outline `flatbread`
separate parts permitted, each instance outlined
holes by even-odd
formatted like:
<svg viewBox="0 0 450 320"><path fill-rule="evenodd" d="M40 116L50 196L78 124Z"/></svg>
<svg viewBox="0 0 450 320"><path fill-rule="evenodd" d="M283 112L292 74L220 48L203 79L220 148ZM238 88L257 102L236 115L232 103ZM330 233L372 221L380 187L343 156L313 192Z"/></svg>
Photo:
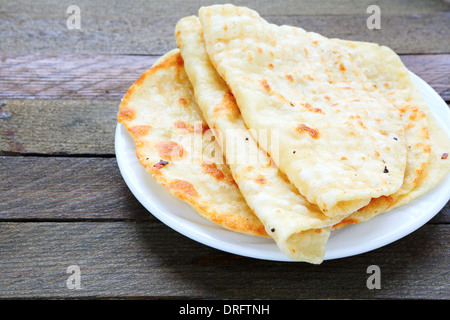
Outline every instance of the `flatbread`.
<svg viewBox="0 0 450 320"><path fill-rule="evenodd" d="M180 49L174 49L163 56L130 87L120 104L118 122L125 126L133 138L138 159L154 179L175 196L189 204L199 215L229 230L254 236L271 237L284 254L294 260L320 264L323 260L327 241L332 230L354 223L359 223L408 203L434 188L450 171L450 159L441 156L450 151L450 139L437 124L400 59L391 49L371 43L329 39L303 29L269 24L250 9L228 5L217 5L200 9L198 18L194 16L181 19L176 27L175 38Z"/></svg>
<svg viewBox="0 0 450 320"><path fill-rule="evenodd" d="M372 83L358 67L344 47L320 35L299 28L269 24L254 11L247 8L230 5L215 5L200 8L199 14L207 51L213 65L232 91L246 125L250 130L276 130L280 139L269 140L266 150L282 171L309 202L315 204L329 217L345 217L369 203L371 199L393 194L401 188L405 171L407 152L404 125L397 109Z"/></svg>
<svg viewBox="0 0 450 320"><path fill-rule="evenodd" d="M221 155L217 157L211 153L212 136L206 134L209 130L195 101L192 88L184 69L184 63L178 49L174 49L163 56L131 86L121 101L118 116L118 122L124 125L134 140L137 158L155 180L167 189L170 193L189 204L199 215L227 229L246 234L264 237L268 237L264 227L248 206L234 181L232 176Z"/></svg>
<svg viewBox="0 0 450 320"><path fill-rule="evenodd" d="M218 141L235 180L241 192L249 205L264 225L268 234L273 238L281 251L288 257L294 260L320 264L323 260L327 241L330 233L331 227L336 221L324 215L316 205L310 204L278 169L266 152L261 149L244 123L235 100L227 85L218 74L211 63L206 51L200 23L197 17L192 16L183 18L177 23L175 37L185 63L185 70L194 89L195 98L207 123L211 127Z"/></svg>
<svg viewBox="0 0 450 320"><path fill-rule="evenodd" d="M417 87L412 80L408 70L404 65L398 55L390 48L373 43L333 39L339 44L347 48L358 66L373 83L393 104L400 112L405 128L408 151L404 180L401 188L394 194L374 199L367 205L339 223L335 228L368 220L379 214L384 213L409 202L430 190L435 186L450 172L450 161L441 158L442 154L450 151L450 140L443 131L436 123L428 107L425 103Z"/></svg>

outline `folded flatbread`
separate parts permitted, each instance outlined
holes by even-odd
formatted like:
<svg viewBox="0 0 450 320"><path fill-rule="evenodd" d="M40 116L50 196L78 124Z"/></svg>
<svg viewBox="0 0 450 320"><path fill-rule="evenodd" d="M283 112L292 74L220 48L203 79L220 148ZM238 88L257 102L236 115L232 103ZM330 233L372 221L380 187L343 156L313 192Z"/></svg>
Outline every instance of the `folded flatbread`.
<svg viewBox="0 0 450 320"><path fill-rule="evenodd" d="M170 193L186 202L201 216L227 229L245 234L268 237L264 227L248 206L234 181L228 168L224 163L222 156L217 157L212 155L212 134L208 136L208 128L194 99L192 87L184 70L184 63L178 49L174 49L163 56L131 86L121 101L118 114L118 122L125 126L133 138L138 159L155 180L164 186Z"/></svg>
<svg viewBox="0 0 450 320"><path fill-rule="evenodd" d="M270 24L251 9L230 5L215 5L199 9L199 15L207 52L214 67L233 93L246 126L256 132L260 130L277 131L279 139L268 139L266 150L281 170L309 202L317 205L326 216L344 218L369 203L371 199L391 195L402 187L406 164L407 150L404 125L397 109L373 84L361 70L344 47L322 36L299 28Z"/></svg>
<svg viewBox="0 0 450 320"><path fill-rule="evenodd" d="M196 16L181 18L176 27L175 37L185 63L185 70L194 89L195 98L207 123L212 129L218 141L235 180L246 201L264 225L268 234L273 238L280 249L284 254L294 260L315 263L321 263L324 257L326 245L332 225L338 221L330 218L323 214L317 206L308 202L278 169L266 152L261 149L244 123L235 100L227 85L218 74L211 63L205 49L200 22Z"/></svg>
<svg viewBox="0 0 450 320"><path fill-rule="evenodd" d="M227 229L246 234L272 238L283 253L290 259L318 264L323 261L326 245L332 230L351 224L361 222L405 204L434 188L450 171L450 160L442 156L450 151L450 139L437 124L401 60L391 49L371 43L330 39L299 28L269 24L250 9L228 5L217 5L200 9L199 16L184 17L176 26L175 35L178 47L164 55L130 87L120 104L118 119L134 138L137 157L150 174L172 194L188 203L201 216Z"/></svg>

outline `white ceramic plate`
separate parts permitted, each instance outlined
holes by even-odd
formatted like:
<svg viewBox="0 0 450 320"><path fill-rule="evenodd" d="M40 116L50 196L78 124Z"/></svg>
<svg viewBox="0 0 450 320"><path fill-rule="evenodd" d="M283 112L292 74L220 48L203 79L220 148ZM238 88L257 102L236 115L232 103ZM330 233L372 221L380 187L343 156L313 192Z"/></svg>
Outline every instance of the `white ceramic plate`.
<svg viewBox="0 0 450 320"><path fill-rule="evenodd" d="M276 261L293 261L280 252L275 243L270 239L245 235L226 230L215 224L201 217L186 203L168 193L162 186L158 184L138 161L135 152L133 140L124 127L118 123L115 136L115 148L118 165L123 178L133 194L149 212L165 224L180 233L192 239L209 246L227 252L253 258ZM341 258L359 254L370 251L391 243L409 234L422 226L438 213L446 204L450 198L450 174L437 187L421 197L401 207L362 223L348 226L332 232L327 244L325 260ZM436 92L425 82L417 76L411 73L413 81L417 84L422 95L438 123L450 137L450 112L448 106Z"/></svg>

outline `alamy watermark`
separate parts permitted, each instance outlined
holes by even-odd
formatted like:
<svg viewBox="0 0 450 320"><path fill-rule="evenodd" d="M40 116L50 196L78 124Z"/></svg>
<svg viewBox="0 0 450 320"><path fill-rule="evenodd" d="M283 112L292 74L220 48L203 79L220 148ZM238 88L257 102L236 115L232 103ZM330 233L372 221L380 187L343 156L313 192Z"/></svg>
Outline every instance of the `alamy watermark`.
<svg viewBox="0 0 450 320"><path fill-rule="evenodd" d="M366 13L371 14L368 18L366 24L368 29L372 30L375 29L381 29L381 10L379 6L375 5L371 5L367 8Z"/></svg>
<svg viewBox="0 0 450 320"><path fill-rule="evenodd" d="M367 278L366 284L367 288L371 290L376 289L381 289L381 270L379 266L375 265L370 265L365 272L371 275Z"/></svg>
<svg viewBox="0 0 450 320"><path fill-rule="evenodd" d="M67 18L66 22L67 28L71 30L75 30L73 29L80 30L81 28L81 10L79 6L75 5L69 5L71 6L67 7L66 13L71 15Z"/></svg>
<svg viewBox="0 0 450 320"><path fill-rule="evenodd" d="M79 266L75 265L71 265L67 268L66 273L70 275L66 281L66 285L68 289L75 290L81 289L81 271Z"/></svg>

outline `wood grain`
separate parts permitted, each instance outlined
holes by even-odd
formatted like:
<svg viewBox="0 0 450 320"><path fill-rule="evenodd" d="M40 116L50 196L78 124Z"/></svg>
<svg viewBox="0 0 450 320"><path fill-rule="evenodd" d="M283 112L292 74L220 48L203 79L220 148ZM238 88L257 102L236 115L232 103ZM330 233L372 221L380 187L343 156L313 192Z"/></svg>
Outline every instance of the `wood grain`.
<svg viewBox="0 0 450 320"><path fill-rule="evenodd" d="M0 120L0 154L22 154L75 155L95 155L99 154L108 155L114 155L114 134L117 122L116 117L120 101L82 100L49 100L3 100L3 104L0 108L3 116Z"/></svg>
<svg viewBox="0 0 450 320"><path fill-rule="evenodd" d="M0 172L2 172L2 182L0 186L0 220L7 221L51 221L120 220L124 221L129 220L137 221L155 219L135 198L129 190L120 173L115 158L92 158L34 157L14 157L0 157Z"/></svg>
<svg viewBox="0 0 450 320"><path fill-rule="evenodd" d="M231 299L427 299L449 300L450 288L448 280L450 201L432 220L416 231L394 243L364 254L325 262L319 266L300 263L284 263L258 260L227 253L196 242L176 232L152 216L136 199L125 184L117 165L114 152L114 134L118 104L129 86L163 54L176 46L173 35L176 22L182 17L197 13L199 6L217 3L212 0L140 0L132 1L68 0L14 1L0 0L0 299L35 298L70 298ZM389 46L399 54L407 67L431 85L445 101L450 102L449 74L450 70L450 3L446 1L344 0L337 2L327 0L231 1L255 9L270 22L297 26L332 37L375 42ZM366 28L367 6L377 4L381 10L381 30L370 30ZM68 5L77 4L81 10L81 30L69 30L66 25ZM381 290L370 290L366 287L367 269L372 264L381 268ZM81 267L81 290L67 289L67 269L71 264Z"/></svg>
<svg viewBox="0 0 450 320"><path fill-rule="evenodd" d="M0 94L0 98L7 99L23 99L107 99L118 100L124 95L126 91L139 77L145 71L150 68L159 56L108 55L75 55L71 54L61 55L32 54L28 55L2 56L0 67L0 84L3 89Z"/></svg>
<svg viewBox="0 0 450 320"><path fill-rule="evenodd" d="M197 13L200 6L217 3L213 1L132 1L116 1L105 3L101 1L76 1L81 11L81 30L71 30L67 28L66 21L70 14L66 13L67 7L73 3L69 1L42 0L33 4L25 1L11 1L1 0L0 29L2 36L2 52L15 54L46 53L142 54L161 55L175 47L174 32L175 25L180 18ZM330 1L297 1L291 0L282 2L254 1L230 1L255 9L270 22L293 25L331 37L346 39L371 41L390 46L398 53L449 53L449 40L450 26L448 22L450 5L444 1L398 1L376 1L381 11L381 30L368 30L366 23L368 17L367 8L374 1L367 0L355 2L350 0L337 3Z"/></svg>
<svg viewBox="0 0 450 320"><path fill-rule="evenodd" d="M4 173L0 187L0 221L84 221L88 220L103 221L135 221L156 220L135 198L126 185L117 165L116 158L42 157L32 157L9 156L0 158L0 172ZM429 223L450 223L450 202L432 219Z"/></svg>
<svg viewBox="0 0 450 320"><path fill-rule="evenodd" d="M0 108L0 155L11 154L85 155L114 155L114 132L116 125L116 116L120 100L128 88L158 57L150 56L102 55L25 55L27 56L6 57L0 66L0 84L5 90L0 91L0 98L3 98ZM450 101L450 90L448 84L448 74L450 74L450 55L406 55L400 56L407 67L431 85L441 96L444 100Z"/></svg>
<svg viewBox="0 0 450 320"><path fill-rule="evenodd" d="M150 68L159 56L107 55L79 55L67 54L57 55L34 54L30 55L17 55L13 56L3 55L0 64L0 85L3 89L0 93L0 99L75 99L120 100L128 89L139 77L145 71ZM450 101L450 92L448 87L450 70L450 54L441 54L437 55L400 55L407 68L414 72L432 86L446 101Z"/></svg>
<svg viewBox="0 0 450 320"><path fill-rule="evenodd" d="M85 297L125 297L215 299L397 299L450 299L450 291L447 269L450 255L448 241L450 227L446 225L429 225L394 243L368 253L342 259L326 261L319 266L302 263L289 263L266 261L243 257L217 250L191 240L164 226L150 222L135 223L131 222L99 223L0 223L0 298ZM69 275L65 272L70 265L78 265L81 272L81 290L70 290L65 286ZM378 265L381 271L381 290L369 290L366 285L369 265Z"/></svg>

